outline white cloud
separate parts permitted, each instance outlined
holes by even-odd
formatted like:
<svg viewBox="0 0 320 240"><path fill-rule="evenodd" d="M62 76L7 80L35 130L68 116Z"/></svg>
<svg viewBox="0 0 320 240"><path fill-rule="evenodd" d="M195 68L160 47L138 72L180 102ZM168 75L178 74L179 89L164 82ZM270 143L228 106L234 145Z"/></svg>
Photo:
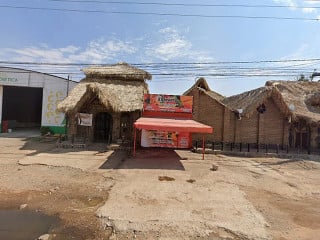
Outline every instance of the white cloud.
<svg viewBox="0 0 320 240"><path fill-rule="evenodd" d="M309 8L303 8L302 11L304 13L316 13L317 11L317 9L315 8L311 8L307 7Z"/></svg>
<svg viewBox="0 0 320 240"><path fill-rule="evenodd" d="M11 48L0 48L0 60L11 62L24 62L47 63L83 63L102 64L112 60L112 62L119 61L121 56L127 56L135 53L137 50L132 43L115 39L107 40L102 38L100 39L91 41L83 48L77 46L71 45L59 48L50 48L49 46L42 44L38 46L24 47L19 49ZM74 73L74 79L82 78L82 74L80 71L81 66L41 65L36 65L36 69L33 65L27 65L26 68L53 74L64 77L69 73ZM57 74L59 73L66 73L64 74Z"/></svg>
<svg viewBox="0 0 320 240"><path fill-rule="evenodd" d="M130 41L122 40L118 39L114 36L110 39L101 38L90 41L83 47L72 45L63 46L58 48L53 48L44 44L40 44L36 46L17 48L0 48L0 60L11 62L24 62L47 63L53 63L53 65L37 65L33 66L27 65L20 65L21 67L53 74L66 77L66 75L74 73L74 79L78 79L84 76L80 73L81 66L68 66L56 65L56 63L88 63L96 64L115 63L119 61L152 62L161 61L184 62L194 62L201 63L213 61L213 59L208 53L193 46L191 42L187 39L188 29L183 29L179 30L175 27L166 27L144 36L134 38ZM203 67L199 64L199 70ZM60 75L56 73L64 73ZM18 65L11 65L16 67Z"/></svg>
<svg viewBox="0 0 320 240"><path fill-rule="evenodd" d="M164 43L159 44L156 48L150 51L149 54L151 54L163 60L168 60L176 58L179 58L187 56L189 51L190 51L191 45L192 47L191 43L183 39L175 38L177 39L172 39Z"/></svg>
<svg viewBox="0 0 320 240"><path fill-rule="evenodd" d="M320 2L316 0L306 0L302 2L310 5L315 5L320 4Z"/></svg>
<svg viewBox="0 0 320 240"><path fill-rule="evenodd" d="M118 40L111 40L100 39L89 42L85 49L72 45L60 48L49 48L48 46L44 45L37 47L26 47L19 49L8 48L0 49L0 59L10 59L10 61L28 61L35 62L58 63L82 62L95 63L102 63L105 61L115 58L119 55L124 54L132 54L136 52L136 48L129 42Z"/></svg>
<svg viewBox="0 0 320 240"><path fill-rule="evenodd" d="M314 17L314 14L317 14L318 12L317 8L314 6L320 3L319 1L307 0L273 0L273 2L279 5L286 6L291 10L298 10L305 14L312 14Z"/></svg>
<svg viewBox="0 0 320 240"><path fill-rule="evenodd" d="M296 1L294 0L273 0L274 2L282 5L290 6L292 8L296 7L297 5Z"/></svg>
<svg viewBox="0 0 320 240"><path fill-rule="evenodd" d="M146 55L150 57L157 58L166 61L172 60L183 59L184 61L189 60L202 62L212 60L208 55L201 51L194 50L192 43L185 38L176 28L172 27L167 27L159 30L158 33L161 36L158 36L158 41L150 44L146 50Z"/></svg>

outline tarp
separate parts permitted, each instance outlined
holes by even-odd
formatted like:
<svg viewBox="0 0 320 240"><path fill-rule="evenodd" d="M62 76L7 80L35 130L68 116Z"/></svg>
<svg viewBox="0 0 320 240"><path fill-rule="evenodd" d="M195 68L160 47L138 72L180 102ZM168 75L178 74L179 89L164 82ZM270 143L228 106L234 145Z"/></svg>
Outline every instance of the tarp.
<svg viewBox="0 0 320 240"><path fill-rule="evenodd" d="M207 125L188 119L174 119L156 118L152 118L140 117L134 124L135 128L139 129L152 130L168 131L177 132L203 133L211 133L213 132L213 128Z"/></svg>

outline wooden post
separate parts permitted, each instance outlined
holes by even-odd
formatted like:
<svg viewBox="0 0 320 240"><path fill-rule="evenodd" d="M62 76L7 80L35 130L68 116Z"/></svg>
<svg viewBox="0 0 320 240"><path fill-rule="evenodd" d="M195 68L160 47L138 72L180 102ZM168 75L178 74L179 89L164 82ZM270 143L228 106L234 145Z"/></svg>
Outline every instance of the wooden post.
<svg viewBox="0 0 320 240"><path fill-rule="evenodd" d="M136 154L136 129L134 125L134 144L133 155L135 158Z"/></svg>
<svg viewBox="0 0 320 240"><path fill-rule="evenodd" d="M266 153L268 153L268 143L267 145L266 143L265 148Z"/></svg>
<svg viewBox="0 0 320 240"><path fill-rule="evenodd" d="M307 138L308 147L307 151L310 156L311 152L311 128L308 124L307 128L308 132L308 140Z"/></svg>
<svg viewBox="0 0 320 240"><path fill-rule="evenodd" d="M258 112L258 116L257 129L257 137L256 141L257 145L257 152L259 152L260 137L260 112Z"/></svg>
<svg viewBox="0 0 320 240"><path fill-rule="evenodd" d="M202 160L204 160L205 148L205 138L203 133L202 142Z"/></svg>

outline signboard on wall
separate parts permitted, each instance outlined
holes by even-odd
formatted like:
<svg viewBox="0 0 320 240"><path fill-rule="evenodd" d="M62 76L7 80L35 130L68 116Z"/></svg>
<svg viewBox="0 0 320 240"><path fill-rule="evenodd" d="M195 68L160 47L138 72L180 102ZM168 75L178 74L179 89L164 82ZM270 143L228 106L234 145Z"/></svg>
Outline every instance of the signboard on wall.
<svg viewBox="0 0 320 240"><path fill-rule="evenodd" d="M149 111L167 112L186 113L192 113L192 108L193 100L192 96L167 95L159 94L145 94L144 97L144 110Z"/></svg>
<svg viewBox="0 0 320 240"><path fill-rule="evenodd" d="M13 70L9 71L11 70L2 71L0 68L0 85L17 86L28 86L29 73L27 72L19 72L17 69L15 73Z"/></svg>
<svg viewBox="0 0 320 240"><path fill-rule="evenodd" d="M141 146L146 147L156 147L177 148L189 148L191 143L190 142L191 136L190 138L190 133L186 133L170 132L166 131L148 130L144 130L143 128L141 136Z"/></svg>
<svg viewBox="0 0 320 240"><path fill-rule="evenodd" d="M78 125L85 126L92 126L92 114L82 113L78 113Z"/></svg>

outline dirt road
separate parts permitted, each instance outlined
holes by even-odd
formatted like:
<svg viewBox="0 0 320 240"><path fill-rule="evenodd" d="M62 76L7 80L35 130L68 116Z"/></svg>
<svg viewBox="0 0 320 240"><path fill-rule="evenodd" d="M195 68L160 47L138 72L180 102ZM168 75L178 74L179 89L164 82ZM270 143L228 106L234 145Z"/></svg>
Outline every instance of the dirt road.
<svg viewBox="0 0 320 240"><path fill-rule="evenodd" d="M0 208L16 208L26 203L30 209L37 209L49 214L58 214L63 222L59 229L54 229L57 239L153 239L277 239L281 240L302 239L318 239L320 232L320 163L315 160L295 160L272 158L253 158L231 157L220 155L206 155L206 160L201 160L201 155L187 151L154 150L139 150L136 158L126 158L124 152L107 151L103 145L77 150L56 149L53 141L34 138L26 140L22 138L0 138ZM212 164L219 166L217 171L210 171Z"/></svg>

